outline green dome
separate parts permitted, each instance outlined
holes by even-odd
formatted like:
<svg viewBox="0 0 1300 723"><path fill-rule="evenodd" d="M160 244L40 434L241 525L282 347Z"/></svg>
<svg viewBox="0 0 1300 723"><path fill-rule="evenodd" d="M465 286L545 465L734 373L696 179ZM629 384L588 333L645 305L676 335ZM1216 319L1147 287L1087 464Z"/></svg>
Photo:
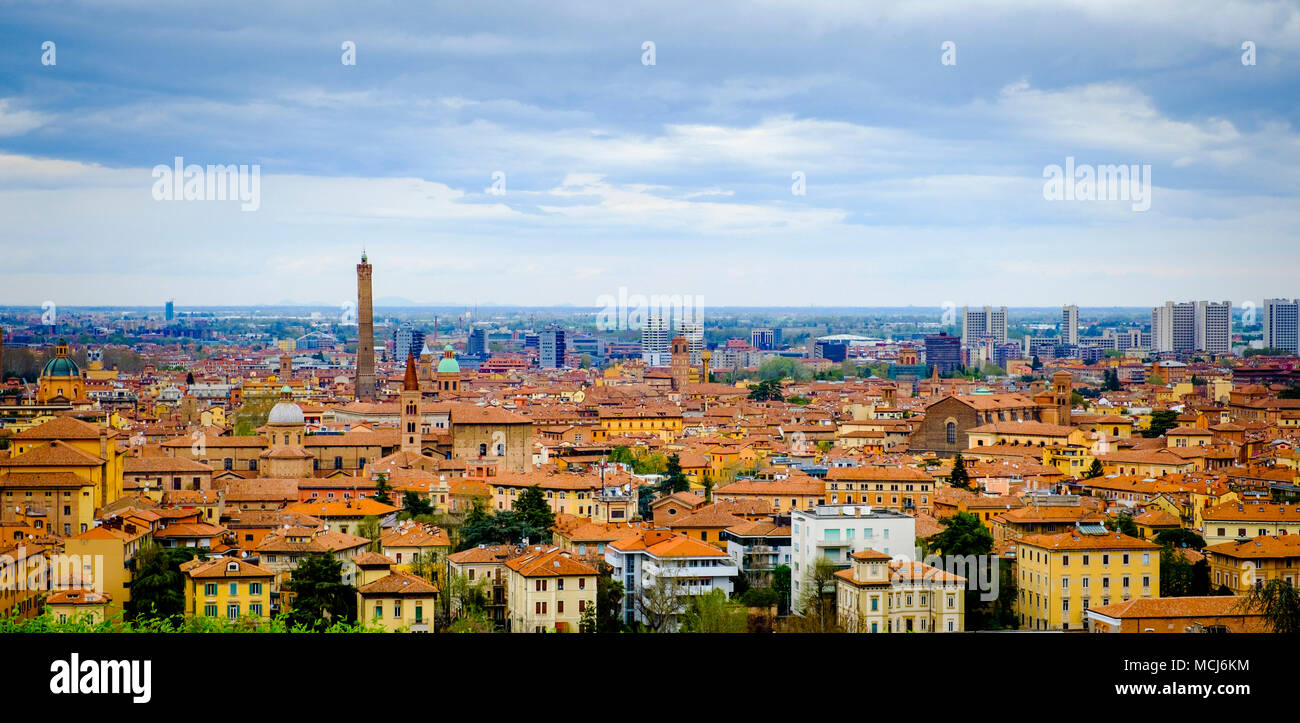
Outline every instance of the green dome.
<svg viewBox="0 0 1300 723"><path fill-rule="evenodd" d="M438 362L437 369L437 373L460 373L460 368L458 363L453 357L445 357Z"/></svg>
<svg viewBox="0 0 1300 723"><path fill-rule="evenodd" d="M79 377L80 373L79 368L71 358L64 356L58 356L48 362L43 369L41 375L43 377Z"/></svg>

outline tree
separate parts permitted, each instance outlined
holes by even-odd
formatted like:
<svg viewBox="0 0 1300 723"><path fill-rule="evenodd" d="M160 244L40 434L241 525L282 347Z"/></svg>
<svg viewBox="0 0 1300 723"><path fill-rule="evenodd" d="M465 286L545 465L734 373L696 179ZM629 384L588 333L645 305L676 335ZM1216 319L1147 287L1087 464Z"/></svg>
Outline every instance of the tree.
<svg viewBox="0 0 1300 723"><path fill-rule="evenodd" d="M375 476L376 488L372 498L384 504L391 504L390 493L392 489L388 482L388 474L381 473Z"/></svg>
<svg viewBox="0 0 1300 723"><path fill-rule="evenodd" d="M1165 386L1166 383L1162 376L1157 373L1151 373L1146 379L1146 384L1153 386Z"/></svg>
<svg viewBox="0 0 1300 723"><path fill-rule="evenodd" d="M599 575L597 579L595 605L588 607L584 614L583 624L590 627L581 628L583 632L616 633L623 630L622 604L625 593L623 583L613 578L613 567L601 560L598 564Z"/></svg>
<svg viewBox="0 0 1300 723"><path fill-rule="evenodd" d="M1113 530L1132 537L1139 537L1140 533L1135 522L1131 514L1125 512L1119 514L1110 521Z"/></svg>
<svg viewBox="0 0 1300 723"><path fill-rule="evenodd" d="M380 548L380 539L382 535L382 528L380 520L377 516L371 515L363 518L358 525L358 535L370 539L371 543L367 546L367 550L374 552L379 552Z"/></svg>
<svg viewBox="0 0 1300 723"><path fill-rule="evenodd" d="M772 401L781 402L785 400L779 379L768 379L749 386L750 392L748 398L753 401Z"/></svg>
<svg viewBox="0 0 1300 723"><path fill-rule="evenodd" d="M777 566L772 573L772 589L777 593L778 614L784 615L789 613L791 606L791 568L787 565L783 564Z"/></svg>
<svg viewBox="0 0 1300 723"><path fill-rule="evenodd" d="M976 556L990 554L993 544L993 536L976 515L968 512L959 512L954 515L938 520L944 529L932 536L928 544L930 548L945 556Z"/></svg>
<svg viewBox="0 0 1300 723"><path fill-rule="evenodd" d="M969 475L966 469L964 460L959 452L955 455L953 468L949 478L949 482L953 487L961 489L971 489L971 483Z"/></svg>
<svg viewBox="0 0 1300 723"><path fill-rule="evenodd" d="M1147 430L1143 431L1143 436L1147 438L1154 438L1162 436L1170 429L1178 426L1177 417L1177 413L1171 410L1158 410L1151 413L1151 422Z"/></svg>
<svg viewBox="0 0 1300 723"><path fill-rule="evenodd" d="M1163 547L1176 548L1188 548L1198 550L1203 549L1206 545L1204 538L1193 530L1182 528L1177 528L1159 531L1155 536L1154 541Z"/></svg>
<svg viewBox="0 0 1300 723"><path fill-rule="evenodd" d="M292 572L290 581L285 586L295 594L292 607L286 615L293 626L319 631L328 628L333 624L355 622L357 614L357 592L355 588L342 582L342 563L331 555L323 553L315 553L304 558Z"/></svg>
<svg viewBox="0 0 1300 723"><path fill-rule="evenodd" d="M1086 480L1103 476L1104 470L1100 460L1094 458L1085 476Z"/></svg>
<svg viewBox="0 0 1300 723"><path fill-rule="evenodd" d="M782 629L787 632L820 633L845 632L837 619L835 587L835 574L838 569L832 562L824 557L819 557L809 569L803 587L803 592L800 598L800 614L791 616L785 620Z"/></svg>
<svg viewBox="0 0 1300 723"><path fill-rule="evenodd" d="M692 596L685 612L682 617L681 631L692 633L744 633L748 627L748 614L746 608L738 602L727 599L726 593L718 588L705 594Z"/></svg>
<svg viewBox="0 0 1300 723"><path fill-rule="evenodd" d="M186 383L187 387L191 387L195 385L195 380L192 372L187 372L186 379Z"/></svg>
<svg viewBox="0 0 1300 723"><path fill-rule="evenodd" d="M513 508L516 513L520 515L524 522L537 531L537 537L529 541L538 543L551 541L551 530L555 522L555 516L539 485L532 485L523 491L515 502Z"/></svg>
<svg viewBox="0 0 1300 723"><path fill-rule="evenodd" d="M659 487L659 492L665 496L680 492L689 491L690 487L689 479L683 473L678 454L674 453L668 456L667 475Z"/></svg>
<svg viewBox="0 0 1300 723"><path fill-rule="evenodd" d="M1271 632L1289 634L1300 632L1300 593L1294 585L1280 578L1272 578L1257 586L1252 586L1236 607L1243 612L1261 615L1265 625Z"/></svg>
<svg viewBox="0 0 1300 723"><path fill-rule="evenodd" d="M130 598L126 605L127 617L132 620L175 620L183 617L185 610L185 593L186 575L180 571L180 565L195 557L206 558L206 550L185 547L165 549L152 542L141 546L133 560L134 572L130 587Z"/></svg>
<svg viewBox="0 0 1300 723"><path fill-rule="evenodd" d="M1113 369L1107 369L1104 374L1103 390L1108 392L1121 391L1122 387L1117 371Z"/></svg>
<svg viewBox="0 0 1300 723"><path fill-rule="evenodd" d="M432 503L426 498L413 491L408 491L403 493L403 504L402 509L399 513L399 519L406 519L435 514L435 509Z"/></svg>
<svg viewBox="0 0 1300 723"><path fill-rule="evenodd" d="M643 586L635 602L647 628L653 632L666 632L670 630L674 620L686 610L687 602L675 578L661 573L655 579L653 584Z"/></svg>

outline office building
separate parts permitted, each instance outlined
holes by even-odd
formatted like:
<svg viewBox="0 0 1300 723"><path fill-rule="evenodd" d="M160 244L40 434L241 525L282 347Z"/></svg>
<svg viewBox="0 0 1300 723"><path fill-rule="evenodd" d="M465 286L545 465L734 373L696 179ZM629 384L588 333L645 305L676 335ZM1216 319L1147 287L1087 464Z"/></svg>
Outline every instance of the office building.
<svg viewBox="0 0 1300 723"><path fill-rule="evenodd" d="M411 356L419 357L424 347L425 333L421 330L415 328L411 323L406 322L393 331L394 350L393 359L405 359Z"/></svg>
<svg viewBox="0 0 1300 723"><path fill-rule="evenodd" d="M750 345L759 350L778 350L781 346L781 330L778 328L760 328L751 330L751 336Z"/></svg>
<svg viewBox="0 0 1300 723"><path fill-rule="evenodd" d="M950 373L958 369L961 365L961 338L943 333L936 335L929 335L925 337L926 365L940 374Z"/></svg>
<svg viewBox="0 0 1300 723"><path fill-rule="evenodd" d="M488 352L488 333L486 328L478 327L471 331L467 344L467 355L471 357L482 359L486 359Z"/></svg>
<svg viewBox="0 0 1300 723"><path fill-rule="evenodd" d="M1230 301L1217 302L1199 301L1196 303L1195 330L1195 350L1218 354L1227 354L1231 351L1232 305Z"/></svg>
<svg viewBox="0 0 1300 723"><path fill-rule="evenodd" d="M539 333L539 365L543 368L564 368L567 350L566 341L566 333L563 329L555 328L549 328Z"/></svg>

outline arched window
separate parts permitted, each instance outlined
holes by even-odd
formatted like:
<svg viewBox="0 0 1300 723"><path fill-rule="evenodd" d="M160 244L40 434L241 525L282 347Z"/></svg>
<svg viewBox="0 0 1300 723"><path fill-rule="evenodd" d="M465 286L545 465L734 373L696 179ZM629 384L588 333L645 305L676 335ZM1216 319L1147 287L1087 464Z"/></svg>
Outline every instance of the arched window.
<svg viewBox="0 0 1300 723"><path fill-rule="evenodd" d="M487 456L487 444L482 442L479 446L479 456Z"/></svg>
<svg viewBox="0 0 1300 723"><path fill-rule="evenodd" d="M949 421L946 426L946 439L948 444L956 444L956 423Z"/></svg>

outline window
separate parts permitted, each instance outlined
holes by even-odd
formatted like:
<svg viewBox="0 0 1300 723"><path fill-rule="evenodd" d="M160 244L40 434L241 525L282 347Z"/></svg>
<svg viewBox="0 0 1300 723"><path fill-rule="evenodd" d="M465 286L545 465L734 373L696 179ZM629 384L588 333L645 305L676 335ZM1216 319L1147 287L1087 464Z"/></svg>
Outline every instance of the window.
<svg viewBox="0 0 1300 723"><path fill-rule="evenodd" d="M336 456L334 459L334 469L339 470L343 468L343 460L341 456Z"/></svg>
<svg viewBox="0 0 1300 723"><path fill-rule="evenodd" d="M227 614L228 619L234 620L239 618L240 614L240 606L236 603L232 603L228 605Z"/></svg>
<svg viewBox="0 0 1300 723"><path fill-rule="evenodd" d="M238 596L238 582L233 582L229 584L229 594L232 596Z"/></svg>
<svg viewBox="0 0 1300 723"><path fill-rule="evenodd" d="M249 595L260 595L262 591L261 588L262 587L261 583L253 582L255 583L249 583Z"/></svg>
<svg viewBox="0 0 1300 723"><path fill-rule="evenodd" d="M558 580L557 578L557 591L562 591L564 588L564 582L563 578L559 578Z"/></svg>
<svg viewBox="0 0 1300 723"><path fill-rule="evenodd" d="M564 614L564 602L565 601L561 600L557 602L557 614Z"/></svg>
<svg viewBox="0 0 1300 723"><path fill-rule="evenodd" d="M217 605L213 604L208 604L204 606L204 616L209 617L216 618L218 613Z"/></svg>
<svg viewBox="0 0 1300 723"><path fill-rule="evenodd" d="M579 578L578 583L578 589L581 590L585 590L585 578Z"/></svg>
<svg viewBox="0 0 1300 723"><path fill-rule="evenodd" d="M946 442L949 444L955 444L957 435L955 422L949 421L946 425Z"/></svg>
<svg viewBox="0 0 1300 723"><path fill-rule="evenodd" d="M383 607L382 603L377 603L375 606L375 610L374 617L377 619L383 619Z"/></svg>

